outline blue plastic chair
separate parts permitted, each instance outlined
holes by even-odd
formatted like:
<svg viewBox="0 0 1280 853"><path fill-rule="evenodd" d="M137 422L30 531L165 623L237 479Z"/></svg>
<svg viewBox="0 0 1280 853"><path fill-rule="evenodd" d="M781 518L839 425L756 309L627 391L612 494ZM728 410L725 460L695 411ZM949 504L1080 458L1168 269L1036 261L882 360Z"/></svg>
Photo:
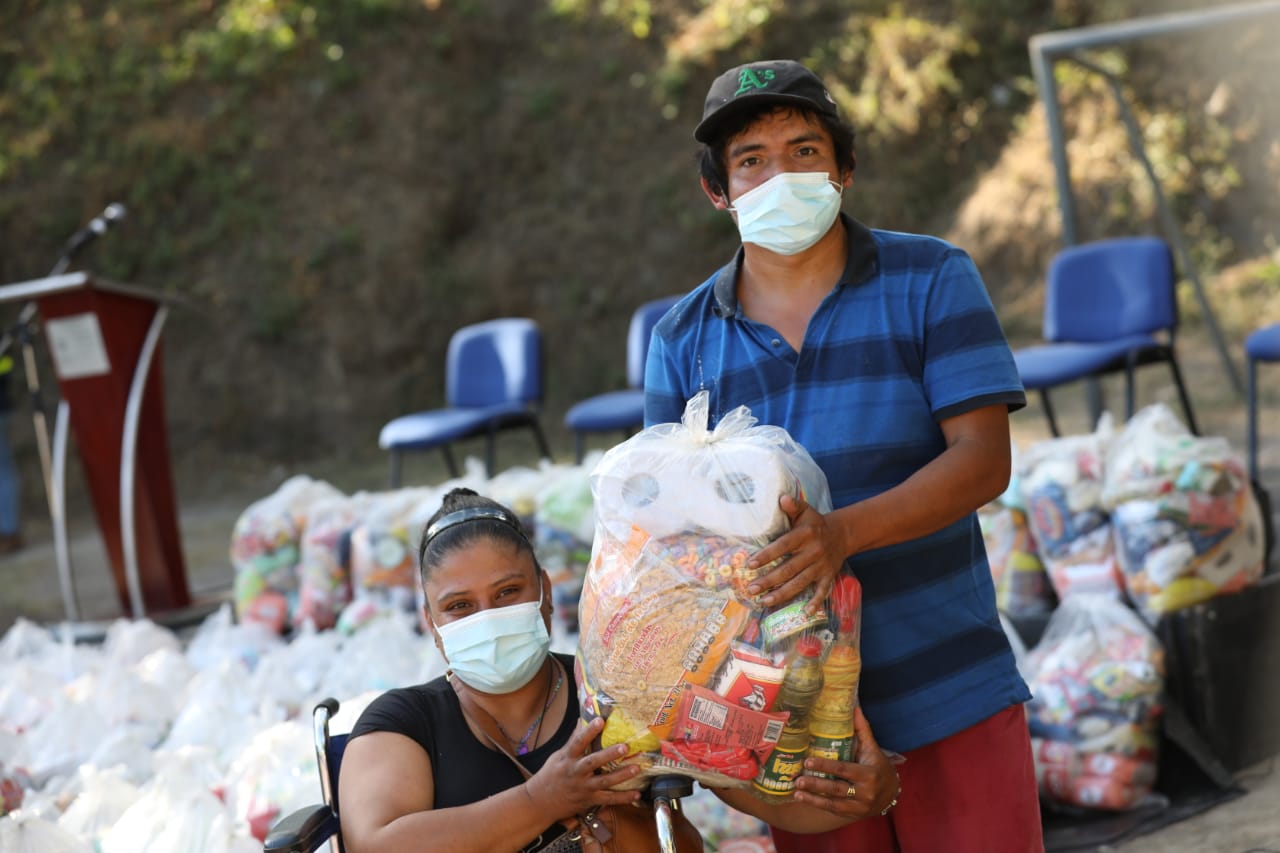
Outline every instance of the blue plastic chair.
<svg viewBox="0 0 1280 853"><path fill-rule="evenodd" d="M329 723L340 707L338 701L328 697L315 706L312 717L314 743L321 786L322 803L300 809L288 815L272 826L264 840L264 852L269 853L313 853L328 841L332 853L342 853L337 793L340 766L349 734L330 734Z"/></svg>
<svg viewBox="0 0 1280 853"><path fill-rule="evenodd" d="M566 413L565 424L575 435L575 459L580 465L585 453L585 434L619 431L624 438L644 424L644 372L650 339L654 326L678 300L681 296L668 296L644 303L633 313L630 323L627 342L627 389L597 395L576 403Z"/></svg>
<svg viewBox="0 0 1280 853"><path fill-rule="evenodd" d="M1063 249L1051 260L1047 277L1043 329L1044 344L1016 350L1014 356L1025 389L1038 392L1053 436L1060 435L1048 391L1060 385L1124 370L1126 380L1126 418L1134 412L1134 370L1140 366L1160 362L1169 364L1190 431L1199 434L1175 353L1174 339L1178 322L1174 265L1168 245L1160 238L1143 236L1106 239Z"/></svg>
<svg viewBox="0 0 1280 853"><path fill-rule="evenodd" d="M525 426L532 430L543 458L552 457L538 418L543 396L543 366L542 337L536 322L526 318L502 318L466 326L454 333L448 345L446 360L446 407L398 417L385 425L380 432L379 446L390 452L390 486L399 487L403 452L441 448L452 477L459 477L459 469L450 448L451 442L482 435L486 438L485 466L488 477L494 473L496 433Z"/></svg>
<svg viewBox="0 0 1280 853"><path fill-rule="evenodd" d="M1248 449L1250 476L1255 482L1259 482L1258 447L1258 417L1257 368L1259 362L1280 362L1280 322L1252 332L1246 339L1245 348L1248 365L1247 395L1248 415Z"/></svg>

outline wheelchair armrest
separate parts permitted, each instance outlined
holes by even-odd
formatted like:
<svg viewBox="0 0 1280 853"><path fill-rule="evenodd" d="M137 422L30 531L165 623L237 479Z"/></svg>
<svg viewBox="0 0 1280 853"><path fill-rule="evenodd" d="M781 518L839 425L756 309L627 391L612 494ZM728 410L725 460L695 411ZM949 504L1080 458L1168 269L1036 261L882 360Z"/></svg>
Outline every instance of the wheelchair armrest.
<svg viewBox="0 0 1280 853"><path fill-rule="evenodd" d="M327 805L317 804L294 811L276 823L267 834L263 848L266 853L312 853L325 841L339 831L339 820Z"/></svg>

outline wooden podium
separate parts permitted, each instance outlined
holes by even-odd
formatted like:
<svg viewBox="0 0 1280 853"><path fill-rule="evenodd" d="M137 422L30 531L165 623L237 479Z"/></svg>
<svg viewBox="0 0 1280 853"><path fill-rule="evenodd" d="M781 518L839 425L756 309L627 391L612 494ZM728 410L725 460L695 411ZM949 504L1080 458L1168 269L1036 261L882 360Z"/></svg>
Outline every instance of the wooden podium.
<svg viewBox="0 0 1280 853"><path fill-rule="evenodd" d="M133 618L191 607L177 518L164 411L160 336L172 299L142 288L108 282L80 272L0 286L0 302L34 302L60 389L50 460L45 473L58 569L68 621L78 621L65 515L65 467L68 427L74 432L98 524L105 544L122 610Z"/></svg>

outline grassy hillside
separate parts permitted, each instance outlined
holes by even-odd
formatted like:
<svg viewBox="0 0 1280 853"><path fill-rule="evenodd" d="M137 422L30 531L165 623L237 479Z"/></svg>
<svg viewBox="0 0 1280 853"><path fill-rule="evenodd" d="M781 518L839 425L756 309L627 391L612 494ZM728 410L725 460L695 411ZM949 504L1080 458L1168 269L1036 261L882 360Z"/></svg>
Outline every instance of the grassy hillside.
<svg viewBox="0 0 1280 853"><path fill-rule="evenodd" d="M1109 0L236 0L7 0L0 13L0 282L39 277L50 267L64 238L111 200L129 205L129 221L85 255L85 264L105 276L179 294L187 300L166 331L166 384L175 457L224 468L374 456L377 427L389 417L441 401L444 344L458 325L503 314L534 316L547 332L550 365L547 422L554 430L573 399L623 384L623 339L630 310L645 299L694 287L733 251L735 231L697 189L691 134L707 84L723 67L757 57L802 57L824 76L859 129L859 172L845 209L875 226L940 233L968 248L983 268L1012 339L1027 338L1039 328L1038 279L1061 236L1043 121L1030 75L1026 43L1033 33L1200 5ZM1124 71L1159 173L1231 335L1279 313L1280 123L1267 80L1280 79L1272 30L1253 25L1102 53L1094 59ZM1159 230L1150 193L1100 81L1072 66L1061 68L1084 237ZM568 453L569 438L553 433L554 446Z"/></svg>

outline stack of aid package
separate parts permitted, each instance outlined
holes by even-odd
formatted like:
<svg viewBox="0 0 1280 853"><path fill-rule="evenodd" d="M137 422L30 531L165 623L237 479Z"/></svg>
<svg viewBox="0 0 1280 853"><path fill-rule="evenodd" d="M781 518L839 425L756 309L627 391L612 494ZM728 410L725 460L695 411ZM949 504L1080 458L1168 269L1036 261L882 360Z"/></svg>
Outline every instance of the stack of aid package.
<svg viewBox="0 0 1280 853"><path fill-rule="evenodd" d="M679 773L709 786L746 788L769 802L790 800L806 754L849 759L855 752L853 717L861 665L859 646L861 591L854 577L842 577L829 599L808 610L809 593L781 606L763 607L747 587L773 566L749 569L749 556L789 529L789 520L778 504L782 495L801 497L821 513L831 510L826 478L811 457L782 428L758 426L745 406L728 413L708 432L708 396L704 391L689 401L681 423L652 426L606 453L591 474L596 529L580 605L581 632L576 671L585 718L606 717L600 747L626 742L631 751L623 760L644 770L625 787L642 788L652 776Z"/></svg>
<svg viewBox="0 0 1280 853"><path fill-rule="evenodd" d="M1151 793L1157 774L1159 723L1164 676L1164 651L1153 633L1127 604L1108 594L1082 593L1066 598L1050 618L1043 637L1028 657L1032 698L1026 707L1041 796L1050 804L1109 810L1126 810L1142 804Z"/></svg>
<svg viewBox="0 0 1280 853"><path fill-rule="evenodd" d="M1194 437L1166 405L1157 404L1138 411L1108 449L1103 503L1110 507L1118 557L1129 597L1152 625L1163 614L1244 589L1257 581L1265 568L1265 522L1241 460L1224 437Z"/></svg>

